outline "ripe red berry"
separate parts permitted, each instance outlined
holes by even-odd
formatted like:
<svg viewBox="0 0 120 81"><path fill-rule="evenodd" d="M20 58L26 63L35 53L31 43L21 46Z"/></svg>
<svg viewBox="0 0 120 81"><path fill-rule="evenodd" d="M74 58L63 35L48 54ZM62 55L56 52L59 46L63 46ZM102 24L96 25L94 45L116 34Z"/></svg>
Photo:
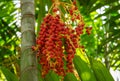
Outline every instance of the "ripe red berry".
<svg viewBox="0 0 120 81"><path fill-rule="evenodd" d="M76 5L76 0L73 0L73 4Z"/></svg>

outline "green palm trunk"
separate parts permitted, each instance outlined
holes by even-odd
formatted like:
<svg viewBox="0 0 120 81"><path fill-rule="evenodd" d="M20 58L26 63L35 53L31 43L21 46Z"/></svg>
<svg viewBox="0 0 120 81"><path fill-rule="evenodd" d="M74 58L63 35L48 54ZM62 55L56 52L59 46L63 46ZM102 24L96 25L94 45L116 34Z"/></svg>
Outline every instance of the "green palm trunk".
<svg viewBox="0 0 120 81"><path fill-rule="evenodd" d="M22 35L21 40L21 72L20 81L38 81L37 74L37 66L35 53L34 53L31 48L34 44L35 46L35 31L34 33L35 29L34 31L35 23L35 15L34 4L34 0L21 0L21 11L22 15L21 22L21 31Z"/></svg>

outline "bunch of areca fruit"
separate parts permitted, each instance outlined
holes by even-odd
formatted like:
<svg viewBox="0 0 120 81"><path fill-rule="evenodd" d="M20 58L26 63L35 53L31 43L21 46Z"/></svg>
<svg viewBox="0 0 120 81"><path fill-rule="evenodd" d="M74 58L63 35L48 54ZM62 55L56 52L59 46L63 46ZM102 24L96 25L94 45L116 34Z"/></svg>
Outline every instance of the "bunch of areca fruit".
<svg viewBox="0 0 120 81"><path fill-rule="evenodd" d="M109 72L102 63L90 57L88 58L84 50L85 48L80 43L81 38L80 37L82 34L87 33L89 36L93 27L86 27L86 26L80 13L77 7L76 6L76 1L74 0L73 2L69 3L61 2L58 0L53 0L53 3L50 9L44 18L42 23L41 24L39 34L36 41L36 46L33 47L33 50L37 51L37 53L38 63L39 63L41 68L40 71L41 71L40 76L41 76L40 80L42 81L46 80L44 81L114 81L112 77ZM66 13L64 14L63 15L63 10Z"/></svg>

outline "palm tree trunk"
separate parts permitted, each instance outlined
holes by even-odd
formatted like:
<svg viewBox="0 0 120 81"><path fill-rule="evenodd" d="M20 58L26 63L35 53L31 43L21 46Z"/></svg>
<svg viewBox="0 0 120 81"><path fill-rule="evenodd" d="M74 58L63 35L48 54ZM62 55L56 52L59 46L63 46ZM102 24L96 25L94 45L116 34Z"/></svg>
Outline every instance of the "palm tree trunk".
<svg viewBox="0 0 120 81"><path fill-rule="evenodd" d="M20 81L38 81L37 74L37 66L35 53L34 53L31 48L34 44L35 46L35 29L34 31L35 23L35 13L34 4L34 0L21 0L21 11L22 15L21 22L21 30L22 34L21 41L21 72Z"/></svg>

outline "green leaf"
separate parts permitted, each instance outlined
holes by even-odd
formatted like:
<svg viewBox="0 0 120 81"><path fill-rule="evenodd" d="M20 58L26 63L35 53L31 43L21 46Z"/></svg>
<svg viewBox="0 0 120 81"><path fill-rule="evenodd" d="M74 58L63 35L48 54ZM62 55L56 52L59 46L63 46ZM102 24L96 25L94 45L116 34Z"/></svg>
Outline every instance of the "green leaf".
<svg viewBox="0 0 120 81"><path fill-rule="evenodd" d="M78 73L81 80L82 81L96 81L95 77L92 71L89 67L87 63L80 58L80 57L76 55L74 58L73 63L74 61L74 65Z"/></svg>
<svg viewBox="0 0 120 81"><path fill-rule="evenodd" d="M2 72L5 76L7 80L8 81L18 81L17 75L16 77L11 71L6 68L2 66L0 68Z"/></svg>
<svg viewBox="0 0 120 81"><path fill-rule="evenodd" d="M110 37L104 40L101 41L103 41L102 46L106 45L108 42L113 41L118 39L120 35L120 33L116 34L115 36L115 34L111 36L108 36Z"/></svg>
<svg viewBox="0 0 120 81"><path fill-rule="evenodd" d="M82 6L87 6L87 5L89 1L87 0L76 0L77 2L78 3L84 5Z"/></svg>
<svg viewBox="0 0 120 81"><path fill-rule="evenodd" d="M42 68L40 64L37 64L37 67L40 72L38 72L38 77L39 81L44 81L44 80L41 73Z"/></svg>
<svg viewBox="0 0 120 81"><path fill-rule="evenodd" d="M50 72L49 70L49 72L46 76L44 80L47 81L60 81L59 78L59 77L55 72L51 70Z"/></svg>
<svg viewBox="0 0 120 81"><path fill-rule="evenodd" d="M79 10L80 10L80 5L79 0L76 0L76 4Z"/></svg>
<svg viewBox="0 0 120 81"><path fill-rule="evenodd" d="M97 4L96 5L96 6L92 8L91 8L90 12L96 11L98 9L104 5L100 3L99 3Z"/></svg>
<svg viewBox="0 0 120 81"><path fill-rule="evenodd" d="M108 2L105 1L94 4L96 5L92 7L91 5L92 9L91 7L90 12L96 11L96 10L101 8L103 6L108 5L117 1L119 0L108 0L110 1L107 0ZM103 2L104 2L104 3L103 4Z"/></svg>
<svg viewBox="0 0 120 81"><path fill-rule="evenodd" d="M114 16L109 19L111 20L107 20L105 24L105 25L109 23L111 23L120 18L120 14L116 15L118 16Z"/></svg>
<svg viewBox="0 0 120 81"><path fill-rule="evenodd" d="M50 9L52 5L52 1L50 0L45 0L46 2L45 1L46 5L47 3L48 9Z"/></svg>
<svg viewBox="0 0 120 81"><path fill-rule="evenodd" d="M104 14L101 14L94 18L96 19L102 16L107 15L120 9L120 5L116 5L118 6L113 6L112 8L107 10Z"/></svg>
<svg viewBox="0 0 120 81"><path fill-rule="evenodd" d="M64 77L64 81L78 81L74 74L73 73L69 73Z"/></svg>
<svg viewBox="0 0 120 81"><path fill-rule="evenodd" d="M97 81L114 81L114 80L107 68L100 62L96 60L93 60L92 58L91 65L91 66L93 70L96 77Z"/></svg>
<svg viewBox="0 0 120 81"><path fill-rule="evenodd" d="M98 0L89 0L89 4L88 2L87 7L88 11L86 12L90 12L90 11L93 6L97 1Z"/></svg>
<svg viewBox="0 0 120 81"><path fill-rule="evenodd" d="M37 33L37 35L40 29L40 25L42 21L44 16L45 16L46 12L45 8L46 4L46 1L45 3L46 0L39 0L38 3L38 9L39 7L38 16L38 22Z"/></svg>
<svg viewBox="0 0 120 81"><path fill-rule="evenodd" d="M120 44L116 45L118 46L115 46L112 48L106 53L107 55L111 53L114 53L114 51L120 48Z"/></svg>

